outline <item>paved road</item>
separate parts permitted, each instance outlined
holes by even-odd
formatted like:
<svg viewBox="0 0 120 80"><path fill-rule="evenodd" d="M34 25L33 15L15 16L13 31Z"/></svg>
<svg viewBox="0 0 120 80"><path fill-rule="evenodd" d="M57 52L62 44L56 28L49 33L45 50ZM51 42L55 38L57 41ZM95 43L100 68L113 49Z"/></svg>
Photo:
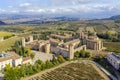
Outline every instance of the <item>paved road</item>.
<svg viewBox="0 0 120 80"><path fill-rule="evenodd" d="M112 65L108 64L108 65L115 73L118 79L119 80L120 80L120 72L115 69Z"/></svg>
<svg viewBox="0 0 120 80"><path fill-rule="evenodd" d="M118 79L110 73L99 64L95 62L94 62L102 71L106 73L106 75L107 75L113 80L120 80Z"/></svg>

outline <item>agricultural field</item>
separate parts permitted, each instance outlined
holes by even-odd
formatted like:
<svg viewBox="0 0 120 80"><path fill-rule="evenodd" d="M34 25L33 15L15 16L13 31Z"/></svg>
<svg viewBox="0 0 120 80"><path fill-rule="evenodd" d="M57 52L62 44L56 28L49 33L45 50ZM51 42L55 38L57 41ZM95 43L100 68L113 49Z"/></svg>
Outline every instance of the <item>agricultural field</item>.
<svg viewBox="0 0 120 80"><path fill-rule="evenodd" d="M13 34L12 33L0 31L0 37L8 36L12 36Z"/></svg>
<svg viewBox="0 0 120 80"><path fill-rule="evenodd" d="M104 42L104 47L108 48L107 49L107 51L112 52L114 52L120 55L120 42Z"/></svg>
<svg viewBox="0 0 120 80"><path fill-rule="evenodd" d="M51 71L52 72L47 72L47 73L40 75L42 76L37 76L30 79L28 80L109 80L109 78L95 65L91 62L87 61L82 61L84 62L80 61L79 63L73 62L64 66Z"/></svg>
<svg viewBox="0 0 120 80"><path fill-rule="evenodd" d="M120 48L120 42L104 42L104 47L105 47L112 50L119 50Z"/></svg>
<svg viewBox="0 0 120 80"><path fill-rule="evenodd" d="M9 39L8 39L4 41L0 42L0 52L5 51L11 48L11 46L13 46L16 41L20 40L20 38L18 37L14 37Z"/></svg>
<svg viewBox="0 0 120 80"><path fill-rule="evenodd" d="M38 34L41 34L41 32L50 32L54 33L59 32L71 33L78 32L82 30L87 33L87 31L93 32L102 33L107 31L118 32L120 31L120 23L116 23L112 20L97 20L99 21L95 20L97 21L63 21L55 22L40 24L23 24L7 25L1 25L0 28L1 32L0 30L0 37L9 36L13 34L11 33L19 34L17 35L19 39L19 37L25 37L31 35L32 32L38 32ZM15 43L13 42L16 41L16 37L15 39L11 41L12 40L7 41L9 40L2 42L0 42L0 51L7 50L3 48L6 48L10 47L10 45L15 45L11 43ZM109 48L107 49L120 49L119 43L105 43L104 46L107 47ZM110 44L114 46L109 46ZM9 37L5 38L8 39L8 38Z"/></svg>

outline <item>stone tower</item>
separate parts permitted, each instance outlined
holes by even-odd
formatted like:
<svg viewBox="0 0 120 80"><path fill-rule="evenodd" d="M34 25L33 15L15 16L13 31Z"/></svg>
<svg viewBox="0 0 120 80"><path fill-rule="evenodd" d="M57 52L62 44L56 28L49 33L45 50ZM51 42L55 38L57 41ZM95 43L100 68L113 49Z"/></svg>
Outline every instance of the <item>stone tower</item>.
<svg viewBox="0 0 120 80"><path fill-rule="evenodd" d="M22 46L26 47L25 46L25 39L26 38L22 37Z"/></svg>
<svg viewBox="0 0 120 80"><path fill-rule="evenodd" d="M0 37L0 41L4 41L4 37Z"/></svg>
<svg viewBox="0 0 120 80"><path fill-rule="evenodd" d="M84 37L84 33L81 31L80 30L79 37L81 39L85 38Z"/></svg>
<svg viewBox="0 0 120 80"><path fill-rule="evenodd" d="M39 43L39 51L42 52L43 51L42 46L43 48L43 43L41 43L43 42Z"/></svg>
<svg viewBox="0 0 120 80"><path fill-rule="evenodd" d="M50 43L47 43L45 46L45 53L49 54L50 52Z"/></svg>
<svg viewBox="0 0 120 80"><path fill-rule="evenodd" d="M29 36L29 42L33 42L33 36Z"/></svg>
<svg viewBox="0 0 120 80"><path fill-rule="evenodd" d="M103 46L103 44L101 40L96 36L89 36L87 40L87 45L86 43L87 47L88 48L94 50L102 50Z"/></svg>
<svg viewBox="0 0 120 80"><path fill-rule="evenodd" d="M69 57L70 59L74 59L74 44L70 44L69 47Z"/></svg>

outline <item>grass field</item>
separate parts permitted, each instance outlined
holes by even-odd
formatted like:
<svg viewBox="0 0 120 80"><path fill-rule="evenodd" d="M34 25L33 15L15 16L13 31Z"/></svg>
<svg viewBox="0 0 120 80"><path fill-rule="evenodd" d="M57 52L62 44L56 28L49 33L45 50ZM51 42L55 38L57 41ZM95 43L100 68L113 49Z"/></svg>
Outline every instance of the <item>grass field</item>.
<svg viewBox="0 0 120 80"><path fill-rule="evenodd" d="M120 42L104 42L104 47L105 47L112 50L120 50Z"/></svg>
<svg viewBox="0 0 120 80"><path fill-rule="evenodd" d="M10 47L14 45L14 43L20 39L19 37L14 37L9 39L8 39L4 41L0 42L0 52L5 51L8 49L12 48Z"/></svg>
<svg viewBox="0 0 120 80"><path fill-rule="evenodd" d="M31 79L28 80L108 80L108 78L105 74L103 78L103 75L104 73L99 70L100 69L95 66L96 65L93 66L92 64L94 63L92 63L85 61L84 62L76 63L71 63L67 65L60 68L58 68L50 72L48 72L44 74L41 75L43 76L37 76ZM97 68L98 70L95 69Z"/></svg>
<svg viewBox="0 0 120 80"><path fill-rule="evenodd" d="M12 33L0 31L0 37L9 36L13 35L12 34Z"/></svg>
<svg viewBox="0 0 120 80"><path fill-rule="evenodd" d="M115 52L115 53L120 55L120 42L104 42L104 47L108 48L106 50L106 51L111 52Z"/></svg>

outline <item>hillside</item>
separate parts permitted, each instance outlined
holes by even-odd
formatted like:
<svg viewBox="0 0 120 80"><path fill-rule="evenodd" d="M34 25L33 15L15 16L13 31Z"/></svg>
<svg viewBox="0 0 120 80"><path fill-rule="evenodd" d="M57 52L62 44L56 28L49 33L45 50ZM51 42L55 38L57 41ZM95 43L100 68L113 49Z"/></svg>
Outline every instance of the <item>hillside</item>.
<svg viewBox="0 0 120 80"><path fill-rule="evenodd" d="M120 19L120 15L115 15L117 16L113 16L108 19L111 19L113 20Z"/></svg>
<svg viewBox="0 0 120 80"><path fill-rule="evenodd" d="M5 25L5 23L1 21L0 20L0 25Z"/></svg>

